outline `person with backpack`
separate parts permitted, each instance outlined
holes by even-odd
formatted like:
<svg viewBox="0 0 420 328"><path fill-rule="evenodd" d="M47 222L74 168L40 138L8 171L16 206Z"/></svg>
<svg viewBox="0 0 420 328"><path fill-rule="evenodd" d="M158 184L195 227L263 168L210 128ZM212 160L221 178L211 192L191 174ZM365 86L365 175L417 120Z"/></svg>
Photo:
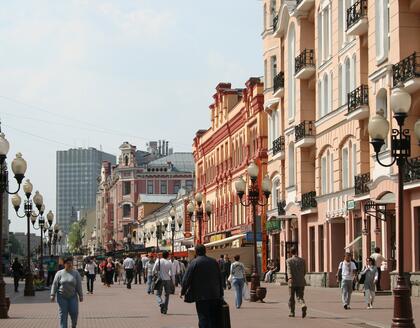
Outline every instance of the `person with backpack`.
<svg viewBox="0 0 420 328"><path fill-rule="evenodd" d="M350 309L351 296L353 289L353 282L356 276L357 268L355 264L351 259L351 253L346 252L343 261L339 265L337 275L338 279L341 280L342 300L343 306L345 310Z"/></svg>

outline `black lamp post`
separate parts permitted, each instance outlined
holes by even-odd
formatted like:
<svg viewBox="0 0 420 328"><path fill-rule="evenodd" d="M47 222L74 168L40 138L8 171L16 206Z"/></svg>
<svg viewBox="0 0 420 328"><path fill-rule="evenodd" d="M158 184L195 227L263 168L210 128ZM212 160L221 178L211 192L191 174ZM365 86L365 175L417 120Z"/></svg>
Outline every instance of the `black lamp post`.
<svg viewBox="0 0 420 328"><path fill-rule="evenodd" d="M368 128L371 139L371 143L376 154L376 160L381 166L388 167L396 164L398 168L398 264L397 283L393 291L394 297L394 313L392 327L415 327L412 314L412 309L409 286L404 276L404 241L404 176L406 167L419 168L408 161L411 154L411 147L409 130L404 128L404 123L411 106L411 97L399 84L392 92L391 97L391 108L394 113L394 117L398 125L398 129L392 128L391 145L391 155L392 159L391 163L387 164L381 162L379 156L380 151L387 137L389 129L389 123L384 117L382 112L380 112L369 120ZM420 121L416 121L414 128L414 132L418 140L420 140Z"/></svg>
<svg viewBox="0 0 420 328"><path fill-rule="evenodd" d="M247 169L251 182L251 184L248 189L247 201L243 199L246 190L247 184L241 175L235 183L236 191L242 205L246 207L251 207L252 211L252 219L254 258L253 272L251 278L250 301L255 302L259 300L262 302L266 294L266 289L261 287L260 286L260 281L258 267L257 244L256 217L256 210L257 206L263 207L267 205L267 201L271 193L271 183L269 177L265 176L262 182L262 190L265 196L265 201L260 202L260 193L257 180L258 180L258 173L259 169L255 162L252 162Z"/></svg>
<svg viewBox="0 0 420 328"><path fill-rule="evenodd" d="M170 232L171 234L171 244L172 254L174 254L174 245L175 233L181 231L182 225L182 219L180 216L177 221L176 219L175 221L176 211L174 207L172 207L169 213L171 218L170 222L166 219L165 221L164 219L164 225L165 231Z"/></svg>
<svg viewBox="0 0 420 328"><path fill-rule="evenodd" d="M59 225L57 224L55 224L52 228L51 226L49 230L50 242L50 255L59 255L58 252L57 246L60 241L62 240L63 234L63 233ZM52 247L52 251L51 249Z"/></svg>
<svg viewBox="0 0 420 328"><path fill-rule="evenodd" d="M161 223L158 219L156 223L151 229L151 234L155 236L156 240L156 253L160 252L159 251L159 242L162 238L163 232L163 228Z"/></svg>
<svg viewBox="0 0 420 328"><path fill-rule="evenodd" d="M43 204L40 213L39 217L33 216L31 216L31 221L34 229L36 230L40 230L40 268L39 273L40 279L44 280L43 259L43 252L44 234L52 224L54 217L54 215L51 210L47 213L47 221L46 223L44 217L41 213L44 213L45 209L46 208ZM36 220L38 217L38 226L36 227L35 225L37 220Z"/></svg>
<svg viewBox="0 0 420 328"><path fill-rule="evenodd" d="M124 236L124 243L125 249L126 251L130 251L131 250L132 236L129 232L125 238Z"/></svg>
<svg viewBox="0 0 420 328"><path fill-rule="evenodd" d="M16 193L12 198L12 204L18 217L22 218L26 217L27 221L27 273L25 283L24 296L35 296L35 292L33 284L33 278L31 266L30 236L30 224L32 220L32 217L42 216L45 207L43 207L43 197L37 190L31 200L33 186L29 179L24 182L23 188L26 198L24 202L24 211L22 215L19 214L19 211L22 200L20 196ZM33 210L33 201L39 213L37 215Z"/></svg>
<svg viewBox="0 0 420 328"><path fill-rule="evenodd" d="M203 202L203 196L201 192L197 192L195 196L196 207L192 200L187 206L187 210L189 217L192 222L198 222L199 227L198 228L198 244L202 244L202 221L207 222L210 220L212 212L212 207L210 201L207 201L205 207L205 214L204 216Z"/></svg>
<svg viewBox="0 0 420 328"><path fill-rule="evenodd" d="M14 176L18 184L18 189L14 192L10 192L8 188L8 174L6 162L6 156L9 150L9 143L5 137L4 132L3 134L0 129L0 319L8 318L8 308L10 303L9 298L6 298L5 285L3 277L3 249L4 245L3 234L3 202L5 194L16 194L19 190L27 168L27 165L21 154L17 154L11 165Z"/></svg>

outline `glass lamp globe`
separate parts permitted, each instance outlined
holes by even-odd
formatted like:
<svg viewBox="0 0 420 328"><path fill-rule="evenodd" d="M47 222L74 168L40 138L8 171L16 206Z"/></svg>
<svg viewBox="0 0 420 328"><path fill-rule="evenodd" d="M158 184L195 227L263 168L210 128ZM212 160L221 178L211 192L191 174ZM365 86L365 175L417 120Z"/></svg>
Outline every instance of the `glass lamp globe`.
<svg viewBox="0 0 420 328"><path fill-rule="evenodd" d="M183 223L183 221L182 217L178 217L177 222L179 227L180 226L181 227Z"/></svg>
<svg viewBox="0 0 420 328"><path fill-rule="evenodd" d="M209 200L208 202L207 200L205 208L207 214L210 215L212 212L212 206Z"/></svg>
<svg viewBox="0 0 420 328"><path fill-rule="evenodd" d="M194 212L194 205L192 201L190 201L187 206L187 210L190 215L192 215Z"/></svg>
<svg viewBox="0 0 420 328"><path fill-rule="evenodd" d="M17 209L20 207L22 199L21 198L18 194L14 194L16 195L13 195L11 199L12 204L16 210Z"/></svg>
<svg viewBox="0 0 420 328"><path fill-rule="evenodd" d="M176 213L175 209L176 208L172 207L169 213L171 217L175 217Z"/></svg>
<svg viewBox="0 0 420 328"><path fill-rule="evenodd" d="M6 156L10 148L10 145L8 141L5 137L5 135L4 133L0 133L0 155L5 156Z"/></svg>
<svg viewBox="0 0 420 328"><path fill-rule="evenodd" d="M195 198L196 202L199 204L203 203L202 202L203 196L201 192L197 192L199 193L196 193Z"/></svg>
<svg viewBox="0 0 420 328"><path fill-rule="evenodd" d="M17 153L15 159L12 161L11 166L12 170L15 175L24 175L26 172L27 168L27 164L25 160L23 158L21 153Z"/></svg>
<svg viewBox="0 0 420 328"><path fill-rule="evenodd" d="M392 90L391 95L390 103L392 111L396 114L406 114L409 112L411 105L411 96L408 92L403 89L403 85L401 84Z"/></svg>
<svg viewBox="0 0 420 328"><path fill-rule="evenodd" d="M387 137L389 129L389 122L384 118L383 114L383 110L377 113L374 117L370 118L368 125L368 131L371 138L371 139L376 140L385 140Z"/></svg>
<svg viewBox="0 0 420 328"><path fill-rule="evenodd" d="M32 223L32 225L34 225L36 221L37 217L36 213L33 211L32 211L30 219Z"/></svg>
<svg viewBox="0 0 420 328"><path fill-rule="evenodd" d="M246 184L246 183L242 176L240 176L235 182L235 187L236 191L238 194L241 193L243 194L245 192Z"/></svg>
<svg viewBox="0 0 420 328"><path fill-rule="evenodd" d="M258 177L259 169L255 162L254 161L248 166L247 170L248 174L252 179L256 179Z"/></svg>
<svg viewBox="0 0 420 328"><path fill-rule="evenodd" d="M47 214L47 220L49 225L51 226L54 218L54 215L52 211L50 210Z"/></svg>
<svg viewBox="0 0 420 328"><path fill-rule="evenodd" d="M29 179L26 179L26 180L23 186L23 189L26 195L30 195L31 194L33 190L33 186Z"/></svg>
<svg viewBox="0 0 420 328"><path fill-rule="evenodd" d="M264 179L263 177L262 186L262 191L265 193L271 193L271 181L269 177L267 176L269 175L265 175Z"/></svg>
<svg viewBox="0 0 420 328"><path fill-rule="evenodd" d="M36 191L34 197L33 196L33 200L35 204L35 205L39 207L43 205L43 196L38 192L40 191Z"/></svg>

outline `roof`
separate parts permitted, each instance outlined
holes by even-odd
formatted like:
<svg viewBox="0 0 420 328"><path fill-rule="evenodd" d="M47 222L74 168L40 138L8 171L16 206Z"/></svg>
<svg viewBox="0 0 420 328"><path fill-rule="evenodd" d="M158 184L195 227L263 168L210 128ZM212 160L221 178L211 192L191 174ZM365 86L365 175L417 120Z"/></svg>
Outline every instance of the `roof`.
<svg viewBox="0 0 420 328"><path fill-rule="evenodd" d="M169 202L177 197L177 194L140 194L139 197L139 203L165 203L165 204Z"/></svg>
<svg viewBox="0 0 420 328"><path fill-rule="evenodd" d="M151 166L158 165L156 166L162 165L166 165L169 161L173 166L172 171L187 172L194 172L195 167L194 162L193 154L192 153L184 152L178 152L152 161L147 165Z"/></svg>

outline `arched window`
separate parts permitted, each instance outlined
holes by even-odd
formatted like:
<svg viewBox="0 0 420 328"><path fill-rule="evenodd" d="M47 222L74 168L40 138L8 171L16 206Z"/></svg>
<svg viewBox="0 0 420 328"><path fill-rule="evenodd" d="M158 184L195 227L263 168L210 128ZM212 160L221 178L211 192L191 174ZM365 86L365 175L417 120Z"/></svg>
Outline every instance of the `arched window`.
<svg viewBox="0 0 420 328"><path fill-rule="evenodd" d="M272 207L270 208L274 209L277 208L277 204L280 200L280 180L277 176L276 178L274 178L272 185Z"/></svg>
<svg viewBox="0 0 420 328"><path fill-rule="evenodd" d="M324 0L321 4L319 13L318 14L318 36L319 40L318 45L320 49L318 53L321 63L331 57L331 34L332 36L331 29L331 4L328 0Z"/></svg>
<svg viewBox="0 0 420 328"><path fill-rule="evenodd" d="M289 145L288 154L288 185L290 186L294 186L295 184L295 154L294 143L290 143Z"/></svg>
<svg viewBox="0 0 420 328"><path fill-rule="evenodd" d="M345 104L345 101L346 97L344 96L343 79L343 71L341 63L340 62L338 69L338 80L339 92L338 90L339 96L339 106L341 106Z"/></svg>
<svg viewBox="0 0 420 328"><path fill-rule="evenodd" d="M356 89L356 82L357 84L356 77L357 77L356 72L356 54L353 54L350 64L350 92Z"/></svg>
<svg viewBox="0 0 420 328"><path fill-rule="evenodd" d="M296 55L295 46L295 29L294 24L291 24L289 29L288 38L288 116L289 120L293 120L295 115L296 97L296 92L295 69L295 53Z"/></svg>
<svg viewBox="0 0 420 328"><path fill-rule="evenodd" d="M329 86L328 75L326 74L324 74L323 81L323 116L327 114L328 112L329 100L328 102L329 94L328 96Z"/></svg>
<svg viewBox="0 0 420 328"><path fill-rule="evenodd" d="M346 146L342 148L342 173L342 189L346 189L349 188L349 173L350 175L349 168L349 150L347 144Z"/></svg>
<svg viewBox="0 0 420 328"><path fill-rule="evenodd" d="M328 150L324 152L323 156L321 156L320 165L320 178L321 194L325 194L332 193L334 188L333 187L334 180L333 175L334 174L333 167L333 156L332 152L329 151L331 150Z"/></svg>
<svg viewBox="0 0 420 328"><path fill-rule="evenodd" d="M317 103L318 109L319 118L322 118L323 116L323 107L322 86L322 80L319 80L317 84L317 95L318 99Z"/></svg>
<svg viewBox="0 0 420 328"><path fill-rule="evenodd" d="M347 104L347 95L353 90L350 90L350 77L351 75L350 62L349 58L346 58L345 63L345 72L344 77L345 75L344 86L345 92L346 102Z"/></svg>
<svg viewBox="0 0 420 328"><path fill-rule="evenodd" d="M123 207L123 217L126 218L131 216L131 206L128 204L124 204Z"/></svg>
<svg viewBox="0 0 420 328"><path fill-rule="evenodd" d="M386 89L383 89L383 88L379 90L376 97L376 112L383 110L384 116L386 119L388 115L387 93ZM388 138L387 140L386 138L385 143L381 150L383 151L388 148Z"/></svg>
<svg viewBox="0 0 420 328"><path fill-rule="evenodd" d="M375 34L376 54L376 58L377 62L381 62L388 57L389 45L389 0L375 0Z"/></svg>
<svg viewBox="0 0 420 328"><path fill-rule="evenodd" d="M328 93L328 112L332 112L333 110L333 73L332 70L329 76Z"/></svg>
<svg viewBox="0 0 420 328"><path fill-rule="evenodd" d="M128 155L125 155L124 159L125 163L125 166L128 166L129 162L129 158Z"/></svg>

